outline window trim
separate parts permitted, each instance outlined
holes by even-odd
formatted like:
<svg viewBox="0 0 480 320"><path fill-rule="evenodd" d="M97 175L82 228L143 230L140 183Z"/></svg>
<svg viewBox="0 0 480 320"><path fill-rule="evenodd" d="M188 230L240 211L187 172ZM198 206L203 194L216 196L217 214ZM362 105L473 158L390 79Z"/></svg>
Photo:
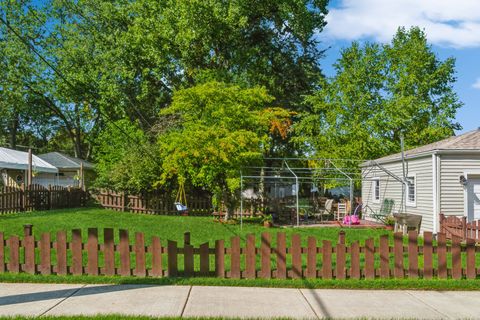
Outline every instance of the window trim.
<svg viewBox="0 0 480 320"><path fill-rule="evenodd" d="M380 203L381 193L381 188L380 177L375 177L373 178L372 179L372 186L373 190L372 197L372 202L375 203ZM377 200L376 188L376 184L378 181L378 198Z"/></svg>
<svg viewBox="0 0 480 320"><path fill-rule="evenodd" d="M414 180L413 186L414 190L414 201L410 201L409 198L409 194L410 194L409 190L409 186L408 183L405 183L406 190L405 195L405 200L406 206L411 207L416 207L417 205L417 199L418 195L417 190L417 178L416 173L411 173L413 174L408 174L406 178L409 179L409 178L413 178Z"/></svg>

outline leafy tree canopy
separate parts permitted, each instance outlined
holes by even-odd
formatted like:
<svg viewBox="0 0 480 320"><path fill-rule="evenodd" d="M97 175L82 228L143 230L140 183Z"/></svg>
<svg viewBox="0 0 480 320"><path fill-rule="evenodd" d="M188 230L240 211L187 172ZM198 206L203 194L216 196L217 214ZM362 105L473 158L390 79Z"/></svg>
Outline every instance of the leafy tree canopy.
<svg viewBox="0 0 480 320"><path fill-rule="evenodd" d="M186 180L192 185L205 188L228 202L233 201L233 194L239 187L239 173L242 166L261 162L264 151L268 147L273 135L283 135L284 125L289 126L290 112L284 109L272 106L273 97L269 95L264 88L256 87L249 89L243 89L237 86L218 82L209 82L192 88L176 91L171 106L162 111L162 115L176 115L179 120L164 132L158 135L158 146L162 163L162 168L160 178L157 183L161 185L165 183L170 179L177 179L181 182Z"/></svg>
<svg viewBox="0 0 480 320"><path fill-rule="evenodd" d="M322 89L307 97L305 103L311 109L311 113L305 113L296 128L297 132L296 141L320 157L337 158L372 159L399 151L400 135L404 135L407 149L439 140L452 135L459 126L454 120L456 111L461 105L452 87L455 80L454 59L450 58L442 61L434 54L423 31L418 28L405 29L400 27L391 43L383 45L368 43L362 46L355 42L349 47L343 50L339 59L334 66L336 73L334 77L325 80L321 83Z"/></svg>

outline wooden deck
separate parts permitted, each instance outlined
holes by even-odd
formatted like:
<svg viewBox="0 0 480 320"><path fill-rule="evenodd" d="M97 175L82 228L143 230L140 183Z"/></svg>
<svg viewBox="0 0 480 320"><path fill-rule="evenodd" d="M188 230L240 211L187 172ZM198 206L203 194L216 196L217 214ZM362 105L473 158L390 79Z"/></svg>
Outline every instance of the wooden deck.
<svg viewBox="0 0 480 320"><path fill-rule="evenodd" d="M384 229L387 227L383 224L378 222L366 220L360 220L360 224L358 225L352 225L344 224L339 221L325 221L321 223L300 224L299 228L322 227L326 227L337 228L339 227L344 228L367 229L365 228L376 229ZM295 224L294 227L298 227Z"/></svg>

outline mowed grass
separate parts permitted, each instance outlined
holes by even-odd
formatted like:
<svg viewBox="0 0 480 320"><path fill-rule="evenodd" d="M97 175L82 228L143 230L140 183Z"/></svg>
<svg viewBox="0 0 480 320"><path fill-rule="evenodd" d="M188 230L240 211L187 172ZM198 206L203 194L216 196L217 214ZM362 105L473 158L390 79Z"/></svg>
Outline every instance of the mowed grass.
<svg viewBox="0 0 480 320"><path fill-rule="evenodd" d="M287 233L287 242L290 243L291 235L296 232L302 236L302 243L306 244L307 236L315 236L318 241L328 240L337 243L339 230L344 230L346 234L346 244L359 240L361 244L368 238L378 239L380 235L392 233L386 230L370 229L328 228L282 228L276 227L268 229L258 224L244 224L242 229L238 223L234 225L216 222L210 217L172 216L150 215L115 211L96 208L83 208L79 209L56 210L40 212L28 212L4 215L0 215L0 232L4 233L5 239L14 234L23 237L23 224L33 224L34 238L39 239L42 233L50 232L54 241L58 231L67 231L68 239L71 239L71 229L81 229L84 241L86 241L88 228L99 228L99 242L103 243L103 228L115 228L115 241L118 242L118 229L128 229L132 244L134 240L136 231L144 233L146 244L150 243L152 236L159 236L162 241L169 240L183 242L183 236L185 232L191 232L191 244L197 246L208 241L212 247L216 240L222 239L226 240L225 246L229 246L231 237L239 236L243 245L247 234L255 234L259 245L262 231L272 233L272 245L276 244L276 232L283 232Z"/></svg>

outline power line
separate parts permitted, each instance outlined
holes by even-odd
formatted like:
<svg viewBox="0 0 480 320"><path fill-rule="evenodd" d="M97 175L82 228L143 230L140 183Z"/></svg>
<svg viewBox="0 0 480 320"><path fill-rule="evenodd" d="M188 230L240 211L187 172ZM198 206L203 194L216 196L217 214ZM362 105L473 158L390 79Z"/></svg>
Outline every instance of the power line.
<svg viewBox="0 0 480 320"><path fill-rule="evenodd" d="M69 86L73 89L76 89L74 85L54 66L41 54L38 51L33 45L18 33L15 29L11 27L9 23L0 15L0 22L4 24L7 28L9 30L25 45L33 51L35 55L36 55L56 74ZM104 113L98 108L97 110L99 114L106 118L110 123L114 125L117 129L129 139L139 145L143 147L139 140L133 138L112 120L109 116ZM150 150L144 148L156 163L156 157L150 153ZM44 94L41 95L46 98Z"/></svg>
<svg viewBox="0 0 480 320"><path fill-rule="evenodd" d="M146 123L150 130L152 128L151 124L130 99L127 95L126 97L127 98L126 102L130 104L133 108L142 121ZM70 59L74 60L74 57L70 54L68 52L65 48L63 44L56 37L52 37L49 39L54 39L55 43L60 47L66 52ZM29 7L29 12L33 14L37 20L37 21L42 22L35 11L30 8ZM91 25L94 25L88 21L83 15L79 13L80 16ZM95 82L96 86L99 87L97 82ZM93 37L93 33L89 31L89 32ZM67 4L68 2L63 1Z"/></svg>

